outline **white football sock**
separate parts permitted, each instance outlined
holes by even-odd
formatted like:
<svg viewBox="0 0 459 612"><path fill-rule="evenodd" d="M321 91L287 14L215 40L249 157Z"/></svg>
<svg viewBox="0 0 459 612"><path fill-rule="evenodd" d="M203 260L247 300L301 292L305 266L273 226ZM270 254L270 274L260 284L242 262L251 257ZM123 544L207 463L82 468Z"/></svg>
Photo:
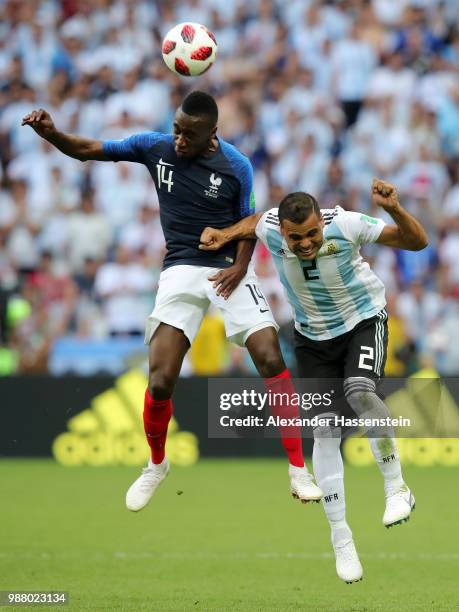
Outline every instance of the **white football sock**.
<svg viewBox="0 0 459 612"><path fill-rule="evenodd" d="M404 483L401 468L400 460L394 438L375 438L369 437L370 446L377 463L379 469L384 479L384 486L386 493L399 489Z"/></svg>
<svg viewBox="0 0 459 612"><path fill-rule="evenodd" d="M335 544L346 539L352 538L352 533L346 522L345 515L344 468L340 450L341 434L340 428L331 426L329 427L317 427L314 431L313 466L316 482L323 492L322 504L332 531L332 539ZM319 417L329 417L333 415L326 414Z"/></svg>
<svg viewBox="0 0 459 612"><path fill-rule="evenodd" d="M367 428L367 434L371 449L384 480L384 485L386 493L400 488L404 483L401 470L401 466L393 428L388 425L375 428ZM387 406L375 393L375 383L370 379L355 377L346 379L345 383L346 399L356 414L361 418L384 419L391 416Z"/></svg>

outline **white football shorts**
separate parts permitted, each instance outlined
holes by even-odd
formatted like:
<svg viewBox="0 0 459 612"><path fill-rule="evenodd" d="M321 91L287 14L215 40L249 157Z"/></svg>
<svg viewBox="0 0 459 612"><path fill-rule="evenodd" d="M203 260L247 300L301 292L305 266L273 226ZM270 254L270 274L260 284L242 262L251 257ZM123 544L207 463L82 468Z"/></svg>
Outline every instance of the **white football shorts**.
<svg viewBox="0 0 459 612"><path fill-rule="evenodd" d="M161 272L154 310L148 318L145 335L145 344L149 344L154 333L161 322L168 324L182 330L191 344L211 303L220 309L223 315L227 339L243 347L247 339L252 333L267 327L278 329L269 305L261 290L252 263L246 275L227 300L217 295L212 282L207 279L218 272L218 268L186 265L172 266Z"/></svg>

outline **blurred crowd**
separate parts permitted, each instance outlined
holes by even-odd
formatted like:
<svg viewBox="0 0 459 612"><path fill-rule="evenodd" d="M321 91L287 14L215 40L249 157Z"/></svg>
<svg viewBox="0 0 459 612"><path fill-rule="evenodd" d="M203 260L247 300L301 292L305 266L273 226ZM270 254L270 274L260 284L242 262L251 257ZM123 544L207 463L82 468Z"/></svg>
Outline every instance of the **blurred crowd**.
<svg viewBox="0 0 459 612"><path fill-rule="evenodd" d="M453 341L459 326L459 14L457 0L156 0L0 0L0 372L45 371L56 339L68 336L89 342L120 336L141 336L154 300L164 249L154 185L144 166L124 163L80 162L66 157L21 124L21 118L36 107L47 108L59 130L99 139L122 138L143 130L171 131L173 115L183 96L196 87L214 93L220 108L219 133L250 157L255 171L255 193L258 212L276 205L288 191L305 190L316 196L323 208L336 205L380 216L382 211L371 210L370 185L374 175L396 184L403 205L424 223L431 241L423 252L409 253L378 247L366 248L365 255L386 285L392 338L386 373L400 376L430 365L445 375L459 375L459 345ZM213 32L219 45L217 62L202 78L187 80L167 71L161 56L161 40L170 27L183 20L203 23ZM245 372L249 366L241 352L225 344L219 315L211 312L190 357L190 373ZM286 358L290 360L291 314L267 252L259 245L256 252L257 269L279 324Z"/></svg>

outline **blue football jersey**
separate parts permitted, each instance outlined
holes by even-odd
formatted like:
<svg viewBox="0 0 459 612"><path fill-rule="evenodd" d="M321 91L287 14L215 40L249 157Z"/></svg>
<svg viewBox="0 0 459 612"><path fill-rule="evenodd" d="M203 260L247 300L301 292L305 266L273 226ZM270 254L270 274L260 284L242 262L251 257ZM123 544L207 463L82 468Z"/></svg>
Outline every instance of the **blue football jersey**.
<svg viewBox="0 0 459 612"><path fill-rule="evenodd" d="M253 171L249 160L232 145L218 138L219 147L213 154L188 160L178 157L175 152L172 135L153 132L135 134L123 140L110 140L102 142L106 159L114 161L130 161L144 164L148 169L156 186L160 207L160 219L166 242L167 253L162 268L182 264L223 268L232 265L235 259L236 243L227 244L217 252L199 251L200 237L205 226L224 228L253 213L254 209L253 182Z"/></svg>

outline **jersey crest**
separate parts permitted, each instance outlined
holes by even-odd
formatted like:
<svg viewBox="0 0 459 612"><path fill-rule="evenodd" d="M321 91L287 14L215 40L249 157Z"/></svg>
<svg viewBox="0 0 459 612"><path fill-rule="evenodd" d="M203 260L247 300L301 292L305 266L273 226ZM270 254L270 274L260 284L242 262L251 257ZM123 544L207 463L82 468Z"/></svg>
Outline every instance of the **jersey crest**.
<svg viewBox="0 0 459 612"><path fill-rule="evenodd" d="M340 251L339 245L336 241L332 240L325 240L317 254L318 257L323 256L327 256L336 254Z"/></svg>
<svg viewBox="0 0 459 612"><path fill-rule="evenodd" d="M219 194L218 191L219 188L222 184L222 178L215 175L217 174L213 173L210 176L210 187L206 190L204 192L207 197L217 198Z"/></svg>

